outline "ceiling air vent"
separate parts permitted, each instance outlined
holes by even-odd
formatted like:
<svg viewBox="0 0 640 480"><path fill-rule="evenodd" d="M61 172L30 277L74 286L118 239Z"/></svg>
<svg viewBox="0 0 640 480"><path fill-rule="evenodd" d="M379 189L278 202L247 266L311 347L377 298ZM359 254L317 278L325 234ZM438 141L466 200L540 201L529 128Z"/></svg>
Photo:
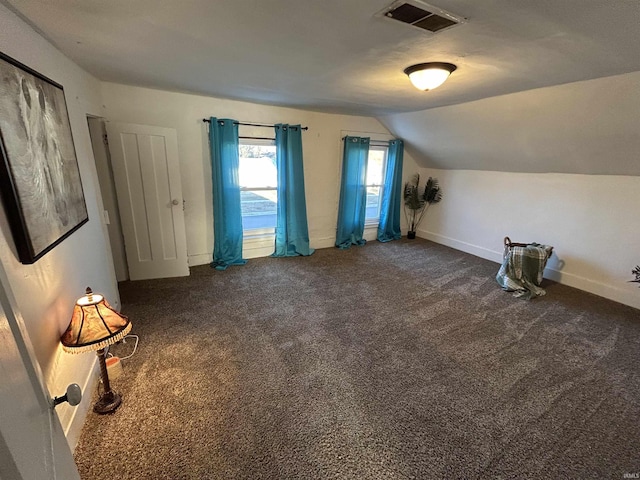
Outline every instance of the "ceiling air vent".
<svg viewBox="0 0 640 480"><path fill-rule="evenodd" d="M432 33L436 33L462 23L465 23L466 19L452 14L434 6L414 0L409 1L405 0L401 0L395 2L378 14L387 18L402 22Z"/></svg>

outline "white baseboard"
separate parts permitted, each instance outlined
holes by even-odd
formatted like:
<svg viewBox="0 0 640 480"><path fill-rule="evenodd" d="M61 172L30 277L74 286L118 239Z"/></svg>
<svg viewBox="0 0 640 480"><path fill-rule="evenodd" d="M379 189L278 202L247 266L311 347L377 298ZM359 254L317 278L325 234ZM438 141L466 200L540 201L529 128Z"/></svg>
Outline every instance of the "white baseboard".
<svg viewBox="0 0 640 480"><path fill-rule="evenodd" d="M551 268L546 268L544 274L545 278L603 297L635 308L640 309L640 298L636 292L630 292L587 278L570 273L561 271Z"/></svg>
<svg viewBox="0 0 640 480"><path fill-rule="evenodd" d="M336 238L335 231L332 237L313 238L309 240L312 248L317 249L327 248L331 248L335 247ZM377 236L377 232L378 224L374 225L366 226L363 233L363 238L368 241L376 240Z"/></svg>
<svg viewBox="0 0 640 480"><path fill-rule="evenodd" d="M210 264L212 260L212 253L204 253L200 254L188 255L188 263L189 267L201 265Z"/></svg>
<svg viewBox="0 0 640 480"><path fill-rule="evenodd" d="M246 236L243 242L243 258L248 259L270 256L274 251L274 239L273 235L263 235L265 236L247 237ZM194 266L211 264L213 256L212 251L205 253L188 255L188 264L190 267Z"/></svg>
<svg viewBox="0 0 640 480"><path fill-rule="evenodd" d="M273 237L268 238L258 238L245 240L243 244L243 257L249 259L270 256L274 251ZM188 255L188 264L190 267L194 266L211 264L213 255L211 251L207 253ZM310 241L310 246L315 249L329 248L335 246L335 236L331 237L313 238ZM366 239L375 239L375 237ZM365 238L367 237L365 232Z"/></svg>
<svg viewBox="0 0 640 480"><path fill-rule="evenodd" d="M315 249L319 249L326 248L335 247L335 236L331 237L326 237L320 238L310 239L310 246Z"/></svg>
<svg viewBox="0 0 640 480"><path fill-rule="evenodd" d="M485 259L499 263L502 263L502 251L499 252L448 237L424 230L419 230L415 233L418 237L430 240L436 243L438 243Z"/></svg>
<svg viewBox="0 0 640 480"><path fill-rule="evenodd" d="M640 309L640 296L635 292L630 292L584 277L570 273L547 267L544 272L544 277L562 284L576 288L623 304ZM418 237L427 239L432 241L500 264L502 261L502 251L499 252L424 230L417 230Z"/></svg>
<svg viewBox="0 0 640 480"><path fill-rule="evenodd" d="M93 393L97 387L99 379L99 371L97 358L94 354L94 361L81 387L83 396L80 404L75 407L70 421L65 430L65 435L71 451L75 451L83 426L92 404Z"/></svg>
<svg viewBox="0 0 640 480"><path fill-rule="evenodd" d="M268 257L274 253L274 247L273 240L266 245L258 244L253 245L250 247L243 247L243 257L246 259L251 259L264 257Z"/></svg>

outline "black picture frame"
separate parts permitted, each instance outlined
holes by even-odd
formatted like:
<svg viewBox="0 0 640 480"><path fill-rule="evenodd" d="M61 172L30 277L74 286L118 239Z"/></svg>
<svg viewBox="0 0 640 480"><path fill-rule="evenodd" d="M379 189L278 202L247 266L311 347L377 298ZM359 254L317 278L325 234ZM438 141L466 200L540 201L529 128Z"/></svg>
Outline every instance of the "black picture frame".
<svg viewBox="0 0 640 480"><path fill-rule="evenodd" d="M24 264L33 264L81 227L89 220L63 87L59 84L5 54L0 52L0 141L0 189L3 203L20 262Z"/></svg>

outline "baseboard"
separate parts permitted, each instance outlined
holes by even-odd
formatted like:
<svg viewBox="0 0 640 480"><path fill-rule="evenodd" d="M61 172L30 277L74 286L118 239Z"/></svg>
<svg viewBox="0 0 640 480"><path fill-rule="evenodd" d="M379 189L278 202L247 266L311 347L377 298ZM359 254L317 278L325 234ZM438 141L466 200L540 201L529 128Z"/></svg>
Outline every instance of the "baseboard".
<svg viewBox="0 0 640 480"><path fill-rule="evenodd" d="M502 251L499 252L458 240L438 234L424 230L418 230L416 233L417 236L461 251L498 263L502 263Z"/></svg>
<svg viewBox="0 0 640 480"><path fill-rule="evenodd" d="M544 272L544 277L559 283L579 289L629 306L640 309L640 298L636 292L630 292L584 277L552 268L548 266ZM501 264L503 251L499 252L424 230L417 230L418 237L427 239L431 241Z"/></svg>
<svg viewBox="0 0 640 480"><path fill-rule="evenodd" d="M269 239L254 239L246 240L243 245L243 256L247 259L270 256L274 252L273 237ZM189 267L210 264L212 260L212 252L190 255L188 255L188 263ZM315 249L329 248L335 246L335 236L331 237L314 238L310 240L310 246ZM365 232L365 238L367 237Z"/></svg>
<svg viewBox="0 0 640 480"><path fill-rule="evenodd" d="M189 267L201 265L210 264L212 260L212 253L204 253L200 254L188 255L188 263Z"/></svg>
<svg viewBox="0 0 640 480"><path fill-rule="evenodd" d="M75 450L78 441L84 424L92 404L93 393L97 387L99 379L99 372L97 360L97 356L94 355L94 360L81 387L83 394L81 403L74 408L71 419L64 432L69 446L72 452Z"/></svg>
<svg viewBox="0 0 640 480"><path fill-rule="evenodd" d="M370 226L365 225L365 228L363 234L363 238L368 241L373 241L377 239L378 224L373 224L375 225L368 225Z"/></svg>
<svg viewBox="0 0 640 480"><path fill-rule="evenodd" d="M243 258L247 259L270 256L274 251L274 239L273 235L263 235L265 236L247 237L246 236L243 242ZM212 262L213 254L211 251L206 253L196 254L188 256L188 266L208 265Z"/></svg>
<svg viewBox="0 0 640 480"><path fill-rule="evenodd" d="M333 236L328 237L316 238L312 238L310 241L311 247L315 249L331 248L335 247L336 238L335 231ZM374 225L366 226L363 233L363 238L368 241L372 241L377 239L377 232L378 224Z"/></svg>
<svg viewBox="0 0 640 480"><path fill-rule="evenodd" d="M331 237L327 237L311 239L310 242L311 247L315 249L330 248L335 246L335 236Z"/></svg>
<svg viewBox="0 0 640 480"><path fill-rule="evenodd" d="M268 257L274 253L274 242L272 238L269 242L257 242L249 246L243 247L243 257L246 259L251 259L264 257Z"/></svg>
<svg viewBox="0 0 640 480"><path fill-rule="evenodd" d="M544 277L559 283L579 289L635 308L640 309L640 298L636 292L630 292L607 285L597 281L570 273L564 272L551 268L545 268Z"/></svg>

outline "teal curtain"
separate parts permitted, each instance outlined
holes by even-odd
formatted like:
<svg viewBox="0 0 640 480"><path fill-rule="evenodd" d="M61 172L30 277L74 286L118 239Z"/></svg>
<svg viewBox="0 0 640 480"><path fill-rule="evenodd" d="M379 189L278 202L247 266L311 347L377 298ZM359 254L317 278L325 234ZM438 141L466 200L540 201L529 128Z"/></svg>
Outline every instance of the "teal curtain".
<svg viewBox="0 0 640 480"><path fill-rule="evenodd" d="M311 255L314 251L309 245L309 240L306 207L301 130L301 125L276 124L275 128L276 150L276 161L278 181L277 190L277 214L274 257L304 256Z"/></svg>
<svg viewBox="0 0 640 480"><path fill-rule="evenodd" d="M370 138L346 136L344 140L344 148L341 185L336 240L336 246L343 249L350 248L351 245L363 245L367 242L363 238L366 208L366 179L368 154Z"/></svg>
<svg viewBox="0 0 640 480"><path fill-rule="evenodd" d="M382 242L387 242L393 240L401 239L401 229L400 225L401 215L401 203L403 195L402 180L403 156L404 145L402 140L396 139L389 142L387 161L382 193L381 209L377 235L377 239Z"/></svg>
<svg viewBox="0 0 640 480"><path fill-rule="evenodd" d="M209 139L212 168L214 230L214 246L212 267L218 270L224 270L231 265L242 265L247 262L242 257L243 230L242 226L239 172L238 123L231 119L218 119L211 116L209 127Z"/></svg>

